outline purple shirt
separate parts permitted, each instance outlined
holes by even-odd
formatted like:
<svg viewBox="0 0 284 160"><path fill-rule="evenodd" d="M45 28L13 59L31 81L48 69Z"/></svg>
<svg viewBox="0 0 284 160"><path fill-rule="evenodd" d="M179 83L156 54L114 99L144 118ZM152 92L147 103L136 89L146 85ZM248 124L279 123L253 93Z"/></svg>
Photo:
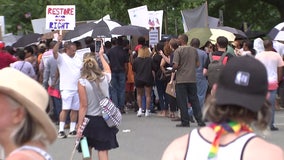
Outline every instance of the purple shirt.
<svg viewBox="0 0 284 160"><path fill-rule="evenodd" d="M31 63L26 61L17 61L13 63L12 62L11 67L19 70L24 73L30 77L34 79L36 78L36 75L33 67Z"/></svg>

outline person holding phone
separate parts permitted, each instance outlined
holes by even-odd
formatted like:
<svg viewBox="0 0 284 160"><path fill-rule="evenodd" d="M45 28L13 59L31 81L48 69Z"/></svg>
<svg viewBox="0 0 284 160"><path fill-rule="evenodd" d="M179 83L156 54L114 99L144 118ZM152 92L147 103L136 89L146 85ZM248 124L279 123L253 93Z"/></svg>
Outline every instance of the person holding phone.
<svg viewBox="0 0 284 160"><path fill-rule="evenodd" d="M111 95L110 97L115 104L120 109L121 113L125 113L124 109L125 101L125 92L126 78L128 70L128 65L129 59L127 51L123 49L123 38L118 36L117 41L117 45L111 48L108 53L107 55L109 59L110 63L110 67L112 72L112 76L110 90Z"/></svg>

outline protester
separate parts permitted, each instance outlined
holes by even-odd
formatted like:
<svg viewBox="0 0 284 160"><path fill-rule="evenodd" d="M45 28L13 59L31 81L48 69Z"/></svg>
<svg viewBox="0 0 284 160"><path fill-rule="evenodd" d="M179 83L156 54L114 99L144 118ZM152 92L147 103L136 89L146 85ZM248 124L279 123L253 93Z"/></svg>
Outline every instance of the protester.
<svg viewBox="0 0 284 160"><path fill-rule="evenodd" d="M16 58L6 51L4 50L5 46L5 43L1 41L0 42L0 69L10 66L10 64L16 62L17 60Z"/></svg>
<svg viewBox="0 0 284 160"><path fill-rule="evenodd" d="M197 93L201 109L203 109L202 108L204 104L207 91L208 86L208 82L205 75L203 73L203 69L205 64L208 57L208 56L204 50L199 49L200 44L200 40L196 38L193 38L190 43L191 46L195 48L196 48L198 55L200 64L198 68L196 70L197 89Z"/></svg>
<svg viewBox="0 0 284 160"><path fill-rule="evenodd" d="M16 53L19 59L19 60L15 62L10 64L11 67L16 69L24 73L30 77L36 80L37 77L36 76L34 68L30 62L25 60L26 54L26 52L24 50L20 49L18 49Z"/></svg>
<svg viewBox="0 0 284 160"><path fill-rule="evenodd" d="M162 55L164 55L164 46L167 45L169 46L168 41L166 42L159 42L155 47L153 53L152 59L153 69L155 73L155 85L157 90L159 101L159 110L162 110L156 115L164 117L168 116L168 102L166 99L166 91L165 93L167 83L167 76L165 76L165 75L161 69L160 65L163 58ZM171 78L169 77L168 77L169 80ZM165 57L167 57L166 55Z"/></svg>
<svg viewBox="0 0 284 160"><path fill-rule="evenodd" d="M81 72L81 77L78 84L78 89L80 100L80 107L79 111L78 128L77 136L79 139L82 135L80 133L80 127L83 123L84 117L86 117L90 120L87 125L82 134L87 138L90 154L92 149L98 150L98 156L99 160L108 160L108 150L113 149L118 147L118 143L116 137L118 130L116 127L108 127L102 116L102 109L99 104L99 93L102 92L104 96L109 97L109 84L111 80L111 72L110 68L103 55L103 46L101 46L99 53L100 58L104 69L102 71L99 66L95 57L90 54L87 54L83 61L83 66Z"/></svg>
<svg viewBox="0 0 284 160"><path fill-rule="evenodd" d="M21 72L12 68L5 68L0 71L0 108L1 112L0 137L0 145L4 148L6 160L52 160L51 156L47 152L47 147L56 140L56 129L49 117L45 112L48 102L48 95L44 88L37 82Z"/></svg>
<svg viewBox="0 0 284 160"><path fill-rule="evenodd" d="M196 160L194 159L203 160L214 159L223 160L244 159L242 160L262 159L264 160L269 159L278 160L283 159L283 152L280 147L270 143L255 134L251 127L257 128L263 131L269 126L270 120L270 106L267 100L268 87L267 74L265 67L262 63L250 56L243 56L241 57L236 57L229 61L222 72L218 83L214 85L215 94L208 98L205 107L204 114L206 119L211 122L205 127L192 130L191 133L178 138L169 145L162 156L162 160Z"/></svg>
<svg viewBox="0 0 284 160"><path fill-rule="evenodd" d="M126 77L126 83L125 92L126 90L125 103L126 107L131 108L135 108L135 103L136 103L134 90L134 74L132 70L133 55L130 48L129 40L125 39L123 41L123 46L125 51L128 56L129 62L127 63L128 67L128 69ZM105 48L106 50L106 47Z"/></svg>
<svg viewBox="0 0 284 160"><path fill-rule="evenodd" d="M169 75L169 77L164 80L164 85L165 85L164 89L164 93L168 84L169 82L171 86L172 85L176 85L172 82L175 80L174 75L171 71L171 70L173 63L174 52L179 46L179 42L177 39L173 38L171 38L168 43L164 46L164 55L160 50L160 53L162 56L163 57L160 64L160 68L162 71L162 73L166 74L167 71ZM174 97L171 95L165 93L165 107L168 111L168 106L170 107L170 111L169 118L174 121L180 121L180 115L176 116L177 106L176 97ZM166 68L169 68L167 67L171 68L166 71ZM167 116L166 113L165 116Z"/></svg>
<svg viewBox="0 0 284 160"><path fill-rule="evenodd" d="M145 115L146 117L150 116L150 110L151 98L152 88L154 84L154 70L151 57L150 56L150 52L148 47L144 45L138 51L138 55L136 59L135 57L133 64L132 69L134 73L134 77L135 85L137 92L137 102L139 109L136 116L140 117L143 115L142 108L142 98L145 93L146 99L146 108Z"/></svg>
<svg viewBox="0 0 284 160"><path fill-rule="evenodd" d="M29 45L31 46L27 46L24 48L25 56L25 60L26 62L30 62L30 63L33 67L33 69L35 73L36 76L35 77L36 80L38 80L38 70L37 55L37 46L35 45Z"/></svg>
<svg viewBox="0 0 284 160"><path fill-rule="evenodd" d="M78 89L77 84L80 77L80 71L82 64L81 59L75 55L76 51L76 46L75 44L70 42L66 42L65 46L65 53L58 53L59 47L61 44L62 39L62 35L58 35L58 41L54 47L53 50L53 55L57 62L58 67L60 76L59 80L60 84L59 83L61 93L62 105L62 110L60 113L60 117L58 138L65 138L67 137L64 131L64 129L66 118L70 110L70 124L69 137L73 137L76 136L76 128L75 130L76 125L79 107L79 100Z"/></svg>
<svg viewBox="0 0 284 160"><path fill-rule="evenodd" d="M53 121L57 124L59 124L59 116L62 109L62 101L59 88L59 71L57 65L57 61L53 58L55 57L50 57L45 61L45 65L43 75L43 85L47 90L50 96L52 105L49 106L53 106L49 108L52 109L51 113L53 113Z"/></svg>
<svg viewBox="0 0 284 160"><path fill-rule="evenodd" d="M202 116L201 109L197 94L196 77L196 69L199 65L198 54L196 49L190 46L187 46L188 38L188 36L184 34L180 34L182 35L179 35L178 39L181 44L181 46L175 50L174 54L173 63L173 69L176 73L176 83L175 87L176 91L176 96L177 104L180 109L181 113L181 123L176 125L178 127L189 127L190 125L189 123L190 117L188 113L188 102L191 103L195 119L197 120L198 126L204 126L205 124L202 120Z"/></svg>
<svg viewBox="0 0 284 160"><path fill-rule="evenodd" d="M126 77L128 69L129 56L128 56L126 51L123 48L123 41L122 37L118 37L117 40L117 45L116 45L110 49L107 55L109 59L110 63L110 67L112 72L111 85L110 89L111 97L112 100L117 106L120 109L121 113L125 113L124 109L125 101L125 91Z"/></svg>
<svg viewBox="0 0 284 160"><path fill-rule="evenodd" d="M255 57L257 59L261 61L264 65L268 73L267 77L268 81L269 98L269 102L271 103L272 111L272 118L270 126L271 131L275 131L280 130L274 125L275 105L276 96L277 94L278 84L282 79L282 72L284 64L283 60L279 53L276 53L273 47L273 44L271 40L264 40L263 43L265 51L262 52L257 54Z"/></svg>
<svg viewBox="0 0 284 160"><path fill-rule="evenodd" d="M226 53L226 54L222 62L225 65L227 62L228 61L233 57L235 57L231 54L227 54L226 52L228 52L227 49L228 44L228 40L227 38L223 36L219 36L217 39L217 41L216 48L217 46L217 51L213 52L212 55L212 59L215 60L221 60L219 59L223 56L222 55ZM208 68L210 63L211 63L209 55L208 56L208 57L204 65L203 74L207 76L207 77L211 75L208 75ZM208 89L210 91L212 87L212 84L209 84Z"/></svg>

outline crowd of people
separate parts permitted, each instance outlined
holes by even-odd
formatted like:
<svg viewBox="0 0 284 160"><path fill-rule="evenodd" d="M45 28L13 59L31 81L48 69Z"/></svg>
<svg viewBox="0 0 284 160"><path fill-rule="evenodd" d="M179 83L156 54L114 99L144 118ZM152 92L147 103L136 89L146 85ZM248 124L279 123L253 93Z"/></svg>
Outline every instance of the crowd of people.
<svg viewBox="0 0 284 160"><path fill-rule="evenodd" d="M216 82L220 86L229 84L217 80L213 83L208 83L210 66L213 60L222 59L221 64L225 67L232 61L248 60L255 65L262 65L265 72L261 79L267 79L267 87L265 91L269 93L267 97L268 103L258 104L258 107L272 105L271 120L267 120L266 124L261 127L261 130L268 126L271 131L279 130L274 124L275 108L277 104L284 106L284 103L276 102L277 97L284 101L284 87L282 69L284 65L283 58L284 50L274 46L273 41L269 40L260 40L264 48L256 48L250 40L238 40L231 42L224 36L217 37L216 45L209 41L202 47L198 38L189 39L185 33L175 37L161 40L156 46L150 46L144 37L139 37L136 45L131 47L128 39L123 36L111 39L111 41L104 42L100 39L95 39L91 37L86 37L84 46L79 41L62 43L62 35L57 36L57 42L50 39L35 45L26 46L20 49L15 49L0 42L0 69L10 67L23 73L43 86L50 96L49 106L47 110L54 123L58 125L58 138L77 137L87 136L90 152L92 148L98 151L99 159L108 159L108 150L119 147L116 137L117 128L109 128L104 122L96 93L98 88L102 89L104 95L110 98L123 114L132 109L137 113L137 117L148 117L157 112L157 116L168 117L173 121L180 121L175 127L190 127L190 123L196 123L200 127L206 126L205 121L211 121L218 125L229 122L229 120L246 123L242 127L247 128L244 132L249 132L248 127L255 119L254 115L261 109L256 110L240 104L229 101L230 98L223 98L216 88ZM232 109L228 104L243 110L242 107L254 112L243 121L239 121L238 117L225 117L233 115L220 115L226 118L215 117L212 110L208 106L222 106L223 110ZM78 133L85 116L91 120L83 133ZM90 48L90 53L85 53L83 59L76 52L83 47ZM174 86L174 94L168 94L167 86ZM218 99L228 99L225 103L219 103ZM248 83L243 81L247 77L240 77L240 83ZM169 148L173 147L182 142L176 141ZM205 134L205 130L212 133L205 127L201 132ZM102 45L97 47L96 41L100 41ZM206 105L205 100L210 98L210 103ZM212 136L206 134L211 142ZM225 73L220 75L231 77ZM256 88L251 87L251 93ZM69 134L64 132L69 128ZM216 98L216 102L209 97ZM188 156L193 154L187 151ZM244 65L247 69L251 66ZM254 71L249 69L249 73ZM241 84L250 86L250 84Z"/></svg>

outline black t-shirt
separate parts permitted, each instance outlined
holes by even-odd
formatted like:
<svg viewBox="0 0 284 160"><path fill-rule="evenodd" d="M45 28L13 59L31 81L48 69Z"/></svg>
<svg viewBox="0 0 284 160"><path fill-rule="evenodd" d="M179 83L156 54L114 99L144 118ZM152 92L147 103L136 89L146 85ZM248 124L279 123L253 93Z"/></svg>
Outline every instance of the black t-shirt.
<svg viewBox="0 0 284 160"><path fill-rule="evenodd" d="M144 58L138 57L134 60L133 64L132 69L135 74L134 78L136 82L137 80L142 81L148 83L152 83L154 82L154 78L152 73L153 69L153 67L152 58L148 57Z"/></svg>
<svg viewBox="0 0 284 160"><path fill-rule="evenodd" d="M153 65L153 69L156 73L160 68L160 64L162 59L162 56L159 54L157 53L152 57Z"/></svg>
<svg viewBox="0 0 284 160"><path fill-rule="evenodd" d="M125 68L124 64L129 62L129 58L128 53L126 50L124 50L122 46L116 46L112 48L111 48L108 53L107 55L109 59L110 63L110 68L113 73L116 73L125 72Z"/></svg>

